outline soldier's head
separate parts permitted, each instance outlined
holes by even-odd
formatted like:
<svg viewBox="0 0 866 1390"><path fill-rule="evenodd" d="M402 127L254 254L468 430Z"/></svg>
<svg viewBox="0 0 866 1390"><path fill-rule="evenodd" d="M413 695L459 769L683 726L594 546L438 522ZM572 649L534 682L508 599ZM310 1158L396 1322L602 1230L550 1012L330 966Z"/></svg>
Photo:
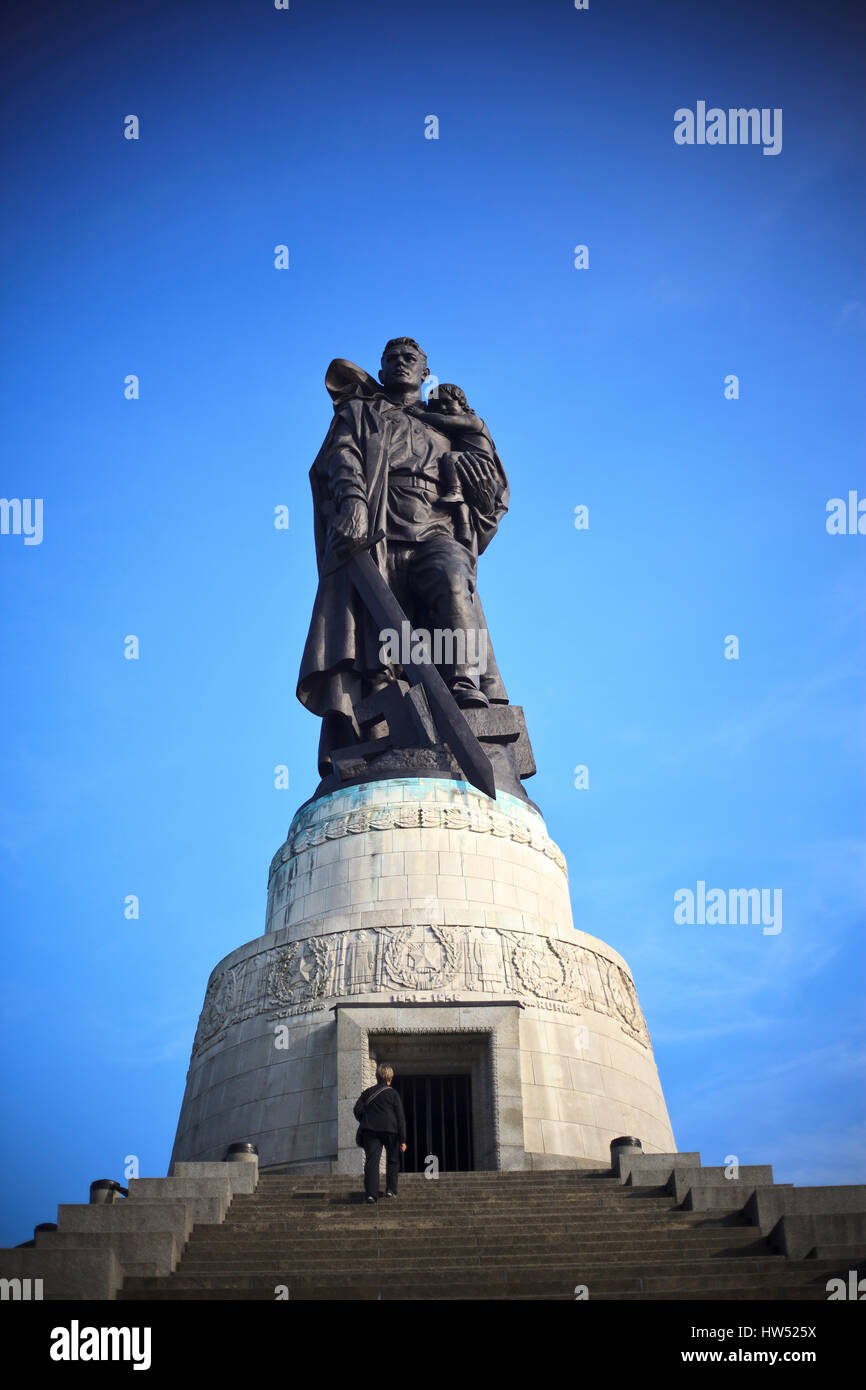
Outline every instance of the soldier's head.
<svg viewBox="0 0 866 1390"><path fill-rule="evenodd" d="M417 398L420 394L421 384L429 374L426 355L414 339L406 337L390 339L386 344L382 355L379 379L389 393L398 395L406 399Z"/></svg>

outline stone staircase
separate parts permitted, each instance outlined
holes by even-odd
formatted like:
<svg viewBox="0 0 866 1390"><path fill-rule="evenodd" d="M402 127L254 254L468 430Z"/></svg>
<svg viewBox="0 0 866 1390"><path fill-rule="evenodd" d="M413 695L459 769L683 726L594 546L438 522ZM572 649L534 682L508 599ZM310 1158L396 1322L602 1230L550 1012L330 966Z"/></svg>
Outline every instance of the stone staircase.
<svg viewBox="0 0 866 1390"><path fill-rule="evenodd" d="M665 1156L655 1168L649 1155L604 1171L501 1172L402 1176L399 1199L364 1203L360 1176L261 1176L253 1191L235 1192L223 1221L197 1220L172 1273L126 1275L117 1296L121 1300L439 1300L445 1299L594 1300L827 1300L827 1279L847 1276L866 1247L840 1243L824 1251L813 1245L812 1258L792 1258L781 1252L776 1232L744 1209L760 1189L789 1194L791 1189L772 1185L771 1170L744 1170L742 1181L724 1183L720 1169L700 1169L700 1156ZM697 1208L687 1209L693 1192L698 1193Z"/></svg>

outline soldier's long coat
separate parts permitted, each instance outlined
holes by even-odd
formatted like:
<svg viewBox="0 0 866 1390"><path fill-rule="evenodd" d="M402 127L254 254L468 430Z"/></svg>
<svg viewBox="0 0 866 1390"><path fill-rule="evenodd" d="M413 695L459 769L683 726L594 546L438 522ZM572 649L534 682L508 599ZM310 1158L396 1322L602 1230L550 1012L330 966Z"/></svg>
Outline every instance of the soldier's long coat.
<svg viewBox="0 0 866 1390"><path fill-rule="evenodd" d="M329 519L334 510L329 483L329 462L335 434L348 432L361 457L367 490L370 535L386 528L389 422L376 405L383 397L380 389L363 373L370 386L354 386L355 393L348 399L328 383L335 398L335 417L310 472L314 511L316 556L320 577L297 685L297 695L302 704L320 717L337 711L351 718L357 733L353 709L362 696L362 678L380 668L378 625L371 620L344 567L325 573L335 563L329 536ZM502 490L494 515L486 515L467 503L456 510L455 535L477 557L490 542L507 507L509 487L501 463L493 450ZM507 701L488 635L486 671L480 684L490 700ZM370 552L386 579L387 543L384 539ZM486 620L476 592L479 627L486 632Z"/></svg>

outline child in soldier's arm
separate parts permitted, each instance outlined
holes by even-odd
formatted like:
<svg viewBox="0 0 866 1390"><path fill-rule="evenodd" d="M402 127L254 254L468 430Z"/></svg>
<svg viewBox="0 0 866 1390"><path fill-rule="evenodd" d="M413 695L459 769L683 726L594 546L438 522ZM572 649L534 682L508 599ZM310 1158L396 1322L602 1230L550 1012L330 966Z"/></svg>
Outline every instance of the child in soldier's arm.
<svg viewBox="0 0 866 1390"><path fill-rule="evenodd" d="M408 407L409 411L446 436L455 447L453 451L443 455L441 460L443 484L446 490L439 500L442 504L460 505L465 501L456 464L462 453L479 453L486 458L492 458L493 454L483 422L469 407L465 394L460 387L450 383L441 383L437 388L436 395L426 407L417 405Z"/></svg>

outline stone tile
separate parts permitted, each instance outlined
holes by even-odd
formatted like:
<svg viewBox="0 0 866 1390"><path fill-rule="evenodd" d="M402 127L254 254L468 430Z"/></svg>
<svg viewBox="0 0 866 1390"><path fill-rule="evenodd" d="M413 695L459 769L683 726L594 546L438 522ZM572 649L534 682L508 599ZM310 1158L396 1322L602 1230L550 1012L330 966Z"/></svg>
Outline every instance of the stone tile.
<svg viewBox="0 0 866 1390"><path fill-rule="evenodd" d="M314 1091L306 1091L301 1094L300 1124L332 1121L336 1106L336 1083L331 1087L327 1087Z"/></svg>
<svg viewBox="0 0 866 1390"><path fill-rule="evenodd" d="M571 1058L568 1063L572 1087L574 1091L586 1094L604 1095L603 1068L598 1064L587 1060Z"/></svg>
<svg viewBox="0 0 866 1390"><path fill-rule="evenodd" d="M571 1081L568 1059L543 1053L533 1052L532 1057L533 1080L536 1084L566 1089L570 1089Z"/></svg>
<svg viewBox="0 0 866 1390"><path fill-rule="evenodd" d="M424 849L424 845L421 828L409 828L405 829L395 828L393 832L393 839L394 849L405 853L420 852Z"/></svg>
<svg viewBox="0 0 866 1390"><path fill-rule="evenodd" d="M486 908L486 925L497 930L524 930L524 924L520 914L505 907Z"/></svg>
<svg viewBox="0 0 866 1390"><path fill-rule="evenodd" d="M323 1087L329 1087L336 1088L337 1080L337 1055L336 1050L323 1054Z"/></svg>
<svg viewBox="0 0 866 1390"><path fill-rule="evenodd" d="M372 879L378 876L379 870L378 856L357 856L351 859L342 861L346 868L347 881L352 881L360 879Z"/></svg>
<svg viewBox="0 0 866 1390"><path fill-rule="evenodd" d="M439 871L439 852L426 850L422 852L407 851L404 857L406 876L427 875L436 876Z"/></svg>
<svg viewBox="0 0 866 1390"><path fill-rule="evenodd" d="M448 851L440 851L438 855L438 871L440 875L462 876L463 868L462 854Z"/></svg>
<svg viewBox="0 0 866 1390"><path fill-rule="evenodd" d="M310 1056L330 1053L336 1049L336 1023L331 1015L323 1022L316 1021L311 1015L302 1016L303 1020L300 1035L303 1040L305 1055Z"/></svg>
<svg viewBox="0 0 866 1390"><path fill-rule="evenodd" d="M317 1152L323 1156L336 1155L338 1146L337 1135L337 1120L328 1120L317 1125L316 1136L316 1144ZM361 1150L357 1151L363 1157Z"/></svg>
<svg viewBox="0 0 866 1390"><path fill-rule="evenodd" d="M435 894L409 898L409 906L402 909L402 919L403 925L420 925L432 923L445 923L445 917L444 910Z"/></svg>
<svg viewBox="0 0 866 1390"><path fill-rule="evenodd" d="M435 899L437 894L437 874L407 874L407 895L410 900L431 898Z"/></svg>
<svg viewBox="0 0 866 1390"><path fill-rule="evenodd" d="M381 877L378 882L378 898L380 902L391 900L398 900L403 901L408 897L407 886L407 877L403 876Z"/></svg>
<svg viewBox="0 0 866 1390"><path fill-rule="evenodd" d="M476 836L476 842L479 852L471 854L467 853L464 856L464 871L471 876L482 879L492 880L495 875L495 861L491 855L481 851L487 848L486 844Z"/></svg>
<svg viewBox="0 0 866 1390"><path fill-rule="evenodd" d="M360 834L356 835L348 834L339 840L340 851L339 858L350 859L371 855L384 849L390 849L390 845L381 847L377 844L371 844L372 834Z"/></svg>
<svg viewBox="0 0 866 1390"><path fill-rule="evenodd" d="M581 1061L598 1061L598 1052L595 1035L589 1022L584 1018L575 1017L573 1021L551 1020L547 1025L546 1031L547 1041L546 1051L551 1054Z"/></svg>
<svg viewBox="0 0 866 1390"><path fill-rule="evenodd" d="M326 915L347 907L352 901L349 882L341 882L329 886L321 893L321 900L322 906L316 910ZM318 903L320 895L314 895ZM355 888L355 882L350 887Z"/></svg>
<svg viewBox="0 0 866 1390"><path fill-rule="evenodd" d="M524 1115L524 1142L526 1150L530 1152L543 1152L543 1139L540 1119L531 1118Z"/></svg>
<svg viewBox="0 0 866 1390"><path fill-rule="evenodd" d="M442 904L444 921L445 925L480 927L485 926L485 912L482 906L465 902L446 901Z"/></svg>
<svg viewBox="0 0 866 1390"><path fill-rule="evenodd" d="M515 909L518 907L518 901L517 890L511 885L494 880L492 886L494 903L499 906Z"/></svg>
<svg viewBox="0 0 866 1390"><path fill-rule="evenodd" d="M281 1161L288 1162L299 1161L318 1157L317 1136L321 1126L315 1122L303 1125L297 1125L288 1130L280 1128L280 1145ZM261 1155L262 1144L260 1142L260 1166L264 1161Z"/></svg>
<svg viewBox="0 0 866 1390"><path fill-rule="evenodd" d="M635 1129L636 1116L633 1108L605 1096L592 1095L591 1099L595 1124L598 1129L611 1132L611 1137L635 1134L639 1138L643 1137Z"/></svg>
<svg viewBox="0 0 866 1390"><path fill-rule="evenodd" d="M471 877L465 878L467 898L471 901L490 903L494 901L493 889L494 885L490 879Z"/></svg>
<svg viewBox="0 0 866 1390"><path fill-rule="evenodd" d="M641 1111L657 1115L659 1108L657 1093L637 1079L624 1073L606 1069L603 1073L605 1095Z"/></svg>
<svg viewBox="0 0 866 1390"><path fill-rule="evenodd" d="M383 806L400 799L394 795L393 790L388 786L369 782L364 789L364 804L375 806Z"/></svg>
<svg viewBox="0 0 866 1390"><path fill-rule="evenodd" d="M549 1052L547 1033L548 1025L547 1021L529 1017L522 1011L520 1017L520 1032L521 1048L525 1051L544 1053Z"/></svg>
<svg viewBox="0 0 866 1390"><path fill-rule="evenodd" d="M521 912L537 917L538 915L538 901L537 894L530 892L523 888L517 888L518 900L518 907Z"/></svg>
<svg viewBox="0 0 866 1390"><path fill-rule="evenodd" d="M365 909L360 913L358 925L364 929L370 929L378 927L389 927L402 925L401 909L395 904L386 909L381 908Z"/></svg>
<svg viewBox="0 0 866 1390"><path fill-rule="evenodd" d="M513 881L515 886L519 888L524 888L534 893L538 892L538 875L534 868L528 869L518 864L514 864L513 869Z"/></svg>
<svg viewBox="0 0 866 1390"><path fill-rule="evenodd" d="M447 845L443 846L444 850L453 853L471 852L473 846L471 842L477 838L477 833L464 829L459 830L450 829L445 832L448 837Z"/></svg>
<svg viewBox="0 0 866 1390"><path fill-rule="evenodd" d="M441 874L437 875L437 897L441 899L462 900L466 899L466 886L465 881L462 877Z"/></svg>
<svg viewBox="0 0 866 1390"><path fill-rule="evenodd" d="M449 835L452 833L447 830L439 828L435 829L425 828L423 840L425 851L449 851L450 847L449 840Z"/></svg>
<svg viewBox="0 0 866 1390"><path fill-rule="evenodd" d="M406 871L405 867L404 854L401 852L384 853L381 857L381 864L379 872L382 877L402 876Z"/></svg>
<svg viewBox="0 0 866 1390"><path fill-rule="evenodd" d="M586 1146L583 1127L581 1125L545 1119L540 1119L543 1139L543 1152L576 1157L586 1156Z"/></svg>
<svg viewBox="0 0 866 1390"><path fill-rule="evenodd" d="M557 1097L560 1093L550 1087L534 1085L523 1085L523 1099L524 1117L555 1120L560 1118L557 1102Z"/></svg>
<svg viewBox="0 0 866 1390"><path fill-rule="evenodd" d="M415 899L409 898L409 906L404 906L400 909L402 926L411 926L426 925L438 919L435 909L431 913L425 899Z"/></svg>
<svg viewBox="0 0 866 1390"><path fill-rule="evenodd" d="M332 864L341 858L341 841L337 839L331 840L326 840L319 845L315 847L315 862L318 867Z"/></svg>
<svg viewBox="0 0 866 1390"><path fill-rule="evenodd" d="M485 853L495 861L508 857L513 842L508 839L492 835L484 836Z"/></svg>
<svg viewBox="0 0 866 1390"><path fill-rule="evenodd" d="M648 1050L625 1041L625 1035L620 1032L620 1039L607 1038L607 1055L608 1063L614 1070L639 1077L646 1084L657 1085L657 1074L654 1062Z"/></svg>
<svg viewBox="0 0 866 1390"><path fill-rule="evenodd" d="M567 1090L558 1090L551 1093L555 1096L558 1109L558 1115L544 1118L558 1118L564 1122L584 1126L594 1124L594 1112L591 1097L583 1096Z"/></svg>
<svg viewBox="0 0 866 1390"><path fill-rule="evenodd" d="M309 916L306 905L306 896L301 896L293 899L287 908L285 916L285 924L289 926L305 920Z"/></svg>

